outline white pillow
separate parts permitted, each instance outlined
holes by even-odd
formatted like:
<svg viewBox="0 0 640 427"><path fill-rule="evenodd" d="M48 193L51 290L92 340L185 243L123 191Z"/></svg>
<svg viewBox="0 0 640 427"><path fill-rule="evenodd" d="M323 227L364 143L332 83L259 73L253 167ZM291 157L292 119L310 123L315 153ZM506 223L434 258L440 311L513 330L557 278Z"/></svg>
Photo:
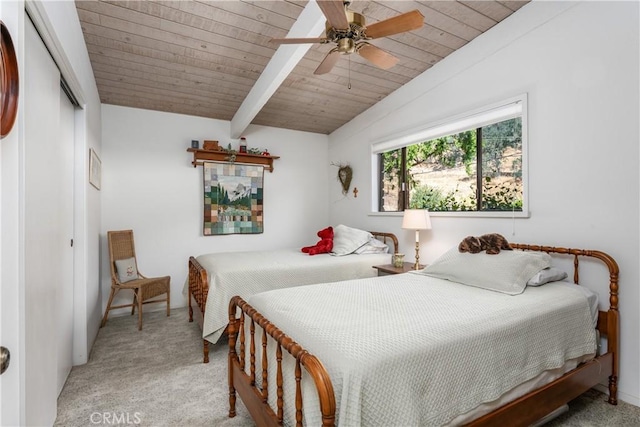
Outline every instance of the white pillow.
<svg viewBox="0 0 640 427"><path fill-rule="evenodd" d="M483 253L472 254L468 253L460 253L457 246L447 252L423 270L423 274L464 284L511 295L516 295L523 292L529 279L541 270L550 266L551 258L549 254L537 252L513 251L504 250L494 255Z"/></svg>
<svg viewBox="0 0 640 427"><path fill-rule="evenodd" d="M354 254L379 254L377 253L384 254L389 252L389 248L386 244L379 240L373 237L371 237L367 243L356 250Z"/></svg>
<svg viewBox="0 0 640 427"><path fill-rule="evenodd" d="M115 261L116 269L120 283L125 283L133 280L138 279L138 274L136 266L135 260L132 256L132 258L123 259Z"/></svg>
<svg viewBox="0 0 640 427"><path fill-rule="evenodd" d="M566 272L554 267L549 267L540 271L527 281L527 286L540 286L550 282L557 281L561 281L567 278L569 276Z"/></svg>
<svg viewBox="0 0 640 427"><path fill-rule="evenodd" d="M369 242L369 239L373 236L369 232L340 224L334 228L333 246L331 254L338 256L348 255L354 252L359 248Z"/></svg>

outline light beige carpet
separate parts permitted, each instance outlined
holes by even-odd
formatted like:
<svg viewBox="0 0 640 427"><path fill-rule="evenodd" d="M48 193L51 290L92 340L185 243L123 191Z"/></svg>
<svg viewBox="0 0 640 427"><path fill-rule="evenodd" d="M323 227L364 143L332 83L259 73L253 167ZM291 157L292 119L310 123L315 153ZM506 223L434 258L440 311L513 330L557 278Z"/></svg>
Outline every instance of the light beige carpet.
<svg viewBox="0 0 640 427"><path fill-rule="evenodd" d="M168 318L162 311L145 313L142 332L137 330L137 317L126 316L110 319L105 327L100 330L87 364L73 368L58 401L57 426L131 425L148 426L252 426L253 422L239 398L236 418L228 419L227 350L225 345L210 346L210 364L203 364L200 331L196 323L188 323L187 309L175 309ZM616 407L607 404L603 394L592 391L571 403L569 412L548 424L547 427L567 426L574 427L606 426L613 427L640 426L640 408L622 402Z"/></svg>
<svg viewBox="0 0 640 427"><path fill-rule="evenodd" d="M164 311L144 313L142 331L137 330L137 316L129 316L110 318L104 328L100 329L87 364L73 368L58 400L57 426L127 425L152 426L252 426L253 422L242 404L237 405L238 416L228 419L227 350L224 345L210 346L210 364L202 364L202 343L200 330L196 323L189 323L187 309L173 309L169 318Z"/></svg>

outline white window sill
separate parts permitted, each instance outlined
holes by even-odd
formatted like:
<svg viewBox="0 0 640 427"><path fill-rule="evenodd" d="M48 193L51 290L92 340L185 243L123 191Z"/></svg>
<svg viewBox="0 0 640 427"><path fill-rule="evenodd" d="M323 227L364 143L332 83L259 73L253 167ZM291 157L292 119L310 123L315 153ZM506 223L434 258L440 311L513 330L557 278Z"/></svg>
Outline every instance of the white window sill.
<svg viewBox="0 0 640 427"><path fill-rule="evenodd" d="M429 211L429 217L452 217L475 218L529 218L531 213L523 211L508 212L502 211L498 212L494 211L474 211L452 212L435 212ZM377 217L402 217L404 212L369 212L368 216Z"/></svg>

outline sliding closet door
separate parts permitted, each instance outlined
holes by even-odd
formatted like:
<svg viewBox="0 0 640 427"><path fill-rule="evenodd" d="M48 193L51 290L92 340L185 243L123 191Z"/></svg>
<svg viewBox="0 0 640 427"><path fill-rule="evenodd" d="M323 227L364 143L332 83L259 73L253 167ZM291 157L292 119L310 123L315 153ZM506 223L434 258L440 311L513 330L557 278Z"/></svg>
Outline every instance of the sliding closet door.
<svg viewBox="0 0 640 427"><path fill-rule="evenodd" d="M69 232L66 225L72 209L67 207L69 192L66 173L74 164L66 164L68 155L64 144L60 142L61 135L60 122L68 113L66 106L61 109L60 73L29 19L25 19L25 91L24 95L25 115L24 201L25 253L24 263L25 279L25 404L27 425L52 425L56 418L59 381L67 363L59 359L68 357L66 346L72 347L68 337L68 320L61 311L69 310L68 292L64 283L73 281L65 276L69 261ZM73 136L68 144L73 144Z"/></svg>
<svg viewBox="0 0 640 427"><path fill-rule="evenodd" d="M73 283L73 265L74 261L72 245L74 216L73 211L73 188L74 142L74 120L75 108L61 87L59 94L60 102L59 136L57 140L57 149L61 151L62 160L60 177L61 181L60 188L60 236L62 248L60 254L61 273L60 296L57 306L58 321L57 326L58 365L57 394L59 395L72 368L73 356L73 322L74 318Z"/></svg>

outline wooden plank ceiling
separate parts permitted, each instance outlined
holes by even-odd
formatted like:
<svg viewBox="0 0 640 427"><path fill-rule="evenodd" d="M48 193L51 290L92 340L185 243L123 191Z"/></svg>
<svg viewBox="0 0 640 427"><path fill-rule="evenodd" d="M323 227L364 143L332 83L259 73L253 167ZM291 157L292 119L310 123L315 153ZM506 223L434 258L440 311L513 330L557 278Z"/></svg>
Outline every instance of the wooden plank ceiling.
<svg viewBox="0 0 640 427"><path fill-rule="evenodd" d="M293 0L223 1L114 1L76 0L76 5L102 103L227 120L231 120L278 47L269 39L285 37L308 1ZM424 16L424 26L420 29L371 41L376 46L399 58L398 64L387 70L381 70L356 54L342 56L331 72L320 76L312 74L333 45L329 44L314 44L254 119L254 124L328 134L353 118L522 7L527 1L482 0L460 1L378 1L354 0L348 8L364 15L368 25L417 8Z"/></svg>

